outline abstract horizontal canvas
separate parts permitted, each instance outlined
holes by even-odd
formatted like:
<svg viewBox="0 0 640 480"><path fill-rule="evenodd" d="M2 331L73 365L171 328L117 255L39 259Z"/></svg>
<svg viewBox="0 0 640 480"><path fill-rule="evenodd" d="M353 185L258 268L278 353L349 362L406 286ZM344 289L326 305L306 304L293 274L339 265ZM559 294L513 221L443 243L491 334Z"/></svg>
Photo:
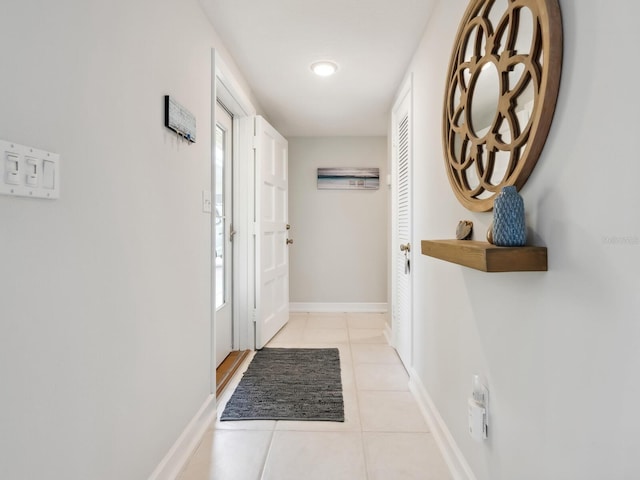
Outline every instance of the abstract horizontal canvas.
<svg viewBox="0 0 640 480"><path fill-rule="evenodd" d="M317 175L317 189L345 189L368 190L379 189L379 168L318 168Z"/></svg>

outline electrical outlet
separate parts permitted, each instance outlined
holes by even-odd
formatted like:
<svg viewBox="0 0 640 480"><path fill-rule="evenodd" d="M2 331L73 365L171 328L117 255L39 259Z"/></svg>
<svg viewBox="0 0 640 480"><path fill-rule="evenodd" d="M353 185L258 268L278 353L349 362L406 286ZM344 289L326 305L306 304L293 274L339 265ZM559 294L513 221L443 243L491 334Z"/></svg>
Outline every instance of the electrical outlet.
<svg viewBox="0 0 640 480"><path fill-rule="evenodd" d="M468 399L468 415L469 431L472 438L479 442L487 438L487 432L488 434L486 419L486 409L471 399Z"/></svg>
<svg viewBox="0 0 640 480"><path fill-rule="evenodd" d="M489 393L488 388L481 379L479 375L474 375L472 381L472 396L468 401L468 412L469 430L471 435L475 440L480 441L488 437L488 423L489 401Z"/></svg>

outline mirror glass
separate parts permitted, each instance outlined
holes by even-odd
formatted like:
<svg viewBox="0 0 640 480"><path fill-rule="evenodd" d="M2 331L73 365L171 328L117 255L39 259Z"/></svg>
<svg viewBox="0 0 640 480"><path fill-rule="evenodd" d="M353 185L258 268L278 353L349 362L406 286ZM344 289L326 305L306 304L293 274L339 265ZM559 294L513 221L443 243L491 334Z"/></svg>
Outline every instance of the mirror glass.
<svg viewBox="0 0 640 480"><path fill-rule="evenodd" d="M526 55L531 54L533 43L533 16L531 10L528 8L521 8L518 13L519 13L518 30L515 43L515 51L520 55Z"/></svg>
<svg viewBox="0 0 640 480"><path fill-rule="evenodd" d="M474 49L475 45L475 40L477 36L478 31L478 27L472 27L468 35L467 40L465 46L464 53L463 62L466 63L470 62L475 53Z"/></svg>
<svg viewBox="0 0 640 480"><path fill-rule="evenodd" d="M505 151L498 150L494 152L494 157L493 170L491 178L491 183L495 185L502 183L507 176L510 157L509 153Z"/></svg>
<svg viewBox="0 0 640 480"><path fill-rule="evenodd" d="M468 68L464 68L462 72L463 76L463 80L464 82L463 87L466 89L464 90L468 89L471 78L471 73L469 69Z"/></svg>
<svg viewBox="0 0 640 480"><path fill-rule="evenodd" d="M460 134L456 133L454 136L454 143L453 147L454 159L455 159L457 163L461 163L464 159L464 157L462 151L462 137Z"/></svg>
<svg viewBox="0 0 640 480"><path fill-rule="evenodd" d="M495 64L490 61L480 68L475 84L471 92L470 112L471 126L477 137L482 137L486 135L493 123L498 109L498 104L500 97L500 87L499 74Z"/></svg>
<svg viewBox="0 0 640 480"><path fill-rule="evenodd" d="M506 145L510 144L512 140L511 127L511 122L506 118L501 116L500 120L498 124L498 131L499 135L497 136L497 140L501 143Z"/></svg>
<svg viewBox="0 0 640 480"><path fill-rule="evenodd" d="M491 25L495 28L498 28L502 19L503 19L504 15L508 10L508 0L495 0L489 11L487 16Z"/></svg>
<svg viewBox="0 0 640 480"><path fill-rule="evenodd" d="M477 189L480 184L480 178L478 174L477 168L475 164L466 170L466 178L470 189L473 190Z"/></svg>

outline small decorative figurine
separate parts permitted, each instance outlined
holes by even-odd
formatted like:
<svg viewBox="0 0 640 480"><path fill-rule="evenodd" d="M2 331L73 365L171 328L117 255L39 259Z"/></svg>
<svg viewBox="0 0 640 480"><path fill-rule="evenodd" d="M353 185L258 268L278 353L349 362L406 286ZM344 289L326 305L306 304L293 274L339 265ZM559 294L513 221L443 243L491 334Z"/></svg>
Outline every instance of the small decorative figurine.
<svg viewBox="0 0 640 480"><path fill-rule="evenodd" d="M473 222L466 220L461 220L458 224L456 231L456 239L461 240L467 240L471 238L473 227Z"/></svg>

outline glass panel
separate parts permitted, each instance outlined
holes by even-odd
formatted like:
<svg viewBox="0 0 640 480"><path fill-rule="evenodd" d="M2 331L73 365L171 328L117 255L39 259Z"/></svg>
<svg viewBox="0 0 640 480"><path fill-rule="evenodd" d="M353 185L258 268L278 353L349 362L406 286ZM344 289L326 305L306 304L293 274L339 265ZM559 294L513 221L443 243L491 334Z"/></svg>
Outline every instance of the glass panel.
<svg viewBox="0 0 640 480"><path fill-rule="evenodd" d="M225 254L225 236L226 226L224 194L225 176L225 152L226 132L217 124L216 129L215 154L215 186L214 190L215 220L215 248L216 288L216 310L226 303L226 277L225 273L226 269Z"/></svg>

